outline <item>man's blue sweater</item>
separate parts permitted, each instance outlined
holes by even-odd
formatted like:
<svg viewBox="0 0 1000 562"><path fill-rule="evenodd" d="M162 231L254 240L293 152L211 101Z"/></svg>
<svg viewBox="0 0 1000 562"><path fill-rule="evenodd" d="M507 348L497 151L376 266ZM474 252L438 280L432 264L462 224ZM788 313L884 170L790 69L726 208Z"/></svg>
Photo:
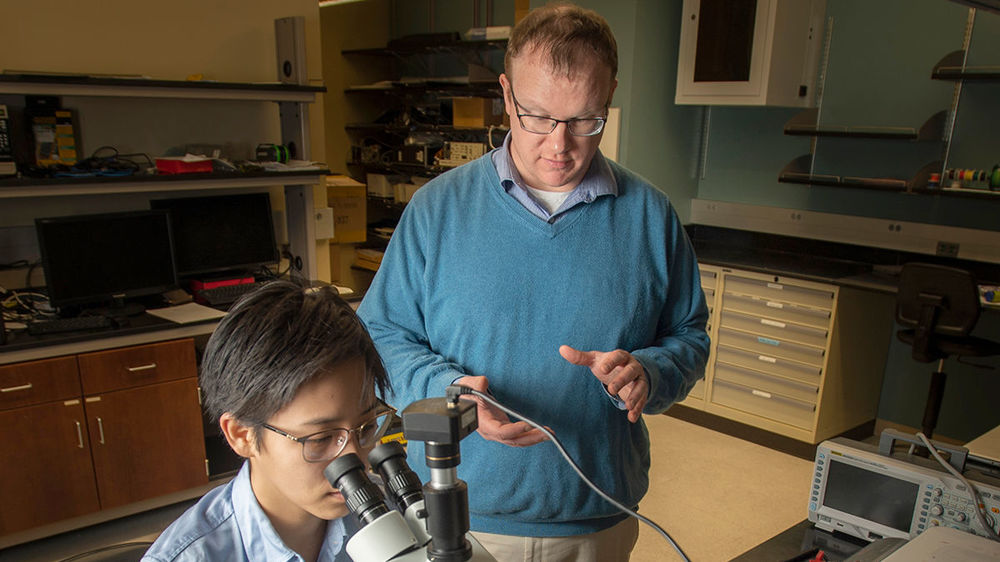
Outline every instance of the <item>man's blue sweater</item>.
<svg viewBox="0 0 1000 562"><path fill-rule="evenodd" d="M685 396L703 373L708 354L707 313L694 252L665 194L627 170L609 161L620 192L578 205L553 224L540 220L505 192L488 155L439 176L418 190L401 217L378 272L359 309L393 382L395 405L401 409L418 399L444 396L444 388L463 375L487 376L491 392L504 404L552 429L585 473L608 494L634 508L648 489L649 439L644 422L630 423L589 369L566 362L557 351L562 344L586 351L628 350L641 362L650 380L650 395L644 413L657 415ZM463 440L458 477L468 482L472 530L520 536L566 536L602 530L623 519L616 509L585 486L550 441L523 448L510 447L472 435ZM429 478L421 443L409 443L408 461L424 482Z"/></svg>

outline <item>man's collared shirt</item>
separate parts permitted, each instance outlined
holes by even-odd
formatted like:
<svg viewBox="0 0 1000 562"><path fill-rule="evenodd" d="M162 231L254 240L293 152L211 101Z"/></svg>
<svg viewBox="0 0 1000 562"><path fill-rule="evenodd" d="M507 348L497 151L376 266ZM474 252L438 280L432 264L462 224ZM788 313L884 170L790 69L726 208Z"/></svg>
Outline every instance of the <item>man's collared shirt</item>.
<svg viewBox="0 0 1000 562"><path fill-rule="evenodd" d="M211 490L164 531L145 555L142 561L192 561L212 560L301 562L302 558L286 546L261 508L251 488L249 463L245 462L238 475L229 483ZM326 535L318 558L320 562L350 561L344 547L349 537L356 531L354 523L347 517L329 521Z"/></svg>
<svg viewBox="0 0 1000 562"><path fill-rule="evenodd" d="M600 151L596 152L582 180L572 191L559 208L552 213L527 190L510 154L511 133L508 133L502 146L491 153L491 158L505 190L530 212L544 221L553 223L559 219L563 213L580 203L590 203L603 195L618 195L617 183L607 162Z"/></svg>

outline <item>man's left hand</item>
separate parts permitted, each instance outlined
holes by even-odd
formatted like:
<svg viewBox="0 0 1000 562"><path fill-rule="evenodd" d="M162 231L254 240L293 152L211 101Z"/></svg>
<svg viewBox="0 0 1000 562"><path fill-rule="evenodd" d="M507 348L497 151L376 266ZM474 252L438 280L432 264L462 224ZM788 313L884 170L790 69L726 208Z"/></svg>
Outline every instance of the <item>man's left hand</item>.
<svg viewBox="0 0 1000 562"><path fill-rule="evenodd" d="M648 398L649 384L642 365L629 353L620 349L608 352L594 351L581 351L563 344L559 349L561 356L572 364L588 367L596 378L605 386L611 395L619 397L625 404L630 422L634 423L638 421Z"/></svg>

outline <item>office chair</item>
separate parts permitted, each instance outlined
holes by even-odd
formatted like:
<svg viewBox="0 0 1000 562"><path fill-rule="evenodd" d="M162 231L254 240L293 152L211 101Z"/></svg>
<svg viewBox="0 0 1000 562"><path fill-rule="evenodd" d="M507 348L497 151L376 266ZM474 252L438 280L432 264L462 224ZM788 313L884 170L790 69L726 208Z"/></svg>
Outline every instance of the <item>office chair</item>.
<svg viewBox="0 0 1000 562"><path fill-rule="evenodd" d="M897 333L899 340L912 346L912 358L925 364L938 360L938 366L932 377L925 407L922 430L927 439L931 437L936 426L945 386L944 360L950 356L983 357L1000 355L1000 343L969 335L979 319L981 309L977 282L972 273L961 269L925 263L906 263L902 269L897 298L896 321L905 328Z"/></svg>

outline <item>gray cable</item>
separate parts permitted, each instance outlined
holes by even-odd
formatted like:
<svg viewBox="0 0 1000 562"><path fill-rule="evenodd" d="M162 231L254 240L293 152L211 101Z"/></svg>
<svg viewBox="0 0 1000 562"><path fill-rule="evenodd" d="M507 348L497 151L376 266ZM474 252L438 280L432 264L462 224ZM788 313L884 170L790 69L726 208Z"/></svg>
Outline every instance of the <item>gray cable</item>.
<svg viewBox="0 0 1000 562"><path fill-rule="evenodd" d="M960 479L966 486L973 502L977 518L980 523L989 535L989 539L1000 541L1000 537L993 528L991 523L987 522L986 517L988 517L981 506L981 502L978 495L978 490L957 470L949 463L945 461L922 432L919 432L915 434L921 441L937 462L947 470L954 476Z"/></svg>
<svg viewBox="0 0 1000 562"><path fill-rule="evenodd" d="M547 436L557 448L567 462L582 480L601 497L623 512L647 524L665 538L685 562L690 562L689 558L666 531L654 522L619 502L610 496L594 484L582 471L552 432L529 418L501 404L492 397L475 389L459 385L452 385L462 390L460 394L471 394L476 396L511 416L524 421Z"/></svg>

